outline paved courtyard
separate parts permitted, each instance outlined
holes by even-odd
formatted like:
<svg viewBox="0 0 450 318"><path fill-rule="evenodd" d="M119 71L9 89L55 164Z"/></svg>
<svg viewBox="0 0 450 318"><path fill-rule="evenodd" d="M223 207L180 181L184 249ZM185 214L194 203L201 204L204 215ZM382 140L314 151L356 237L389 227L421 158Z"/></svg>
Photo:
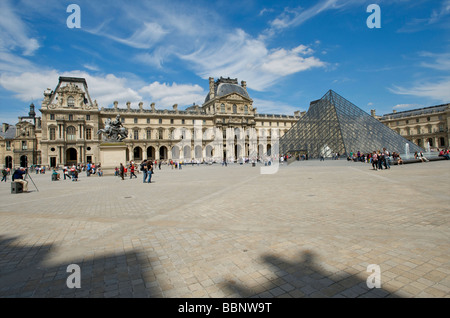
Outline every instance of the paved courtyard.
<svg viewBox="0 0 450 318"><path fill-rule="evenodd" d="M271 175L260 174L259 168L248 165L220 166L186 166L180 171L164 166L155 173L152 184L142 184L142 174L132 180L108 176L100 178L82 173L78 182L66 181L50 182L51 175L30 174L39 190L30 182L28 194L11 194L9 182L0 184L0 297L194 297L198 298L267 297L450 297L450 161L442 161L407 165L374 172L369 165L344 161L309 161L280 166L278 173ZM81 272L81 288L69 289L66 284L69 264L79 264ZM369 264L378 265L381 272L381 288L369 289L366 281L373 272L366 272Z"/></svg>

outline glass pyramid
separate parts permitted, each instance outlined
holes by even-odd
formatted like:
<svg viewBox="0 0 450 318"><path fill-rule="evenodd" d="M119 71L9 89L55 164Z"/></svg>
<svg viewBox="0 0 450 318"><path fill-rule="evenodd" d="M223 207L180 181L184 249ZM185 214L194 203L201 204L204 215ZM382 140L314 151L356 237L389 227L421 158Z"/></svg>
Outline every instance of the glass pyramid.
<svg viewBox="0 0 450 318"><path fill-rule="evenodd" d="M409 148L409 152L425 151L418 146L404 138L335 92L330 90L319 100L312 102L308 111L280 140L280 154L286 154L290 152L300 152L307 153L309 158L331 157L333 153L338 153L342 156L349 156L351 152L355 153L359 152L366 153L386 149L391 152L397 152L403 155Z"/></svg>

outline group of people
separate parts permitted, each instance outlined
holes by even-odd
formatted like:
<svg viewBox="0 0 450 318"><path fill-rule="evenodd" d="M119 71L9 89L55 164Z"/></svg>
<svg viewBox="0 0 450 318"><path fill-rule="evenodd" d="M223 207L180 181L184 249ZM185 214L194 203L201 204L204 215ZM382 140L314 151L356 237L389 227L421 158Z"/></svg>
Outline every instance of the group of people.
<svg viewBox="0 0 450 318"><path fill-rule="evenodd" d="M101 164L95 165L95 163L88 163L86 166L85 170L86 170L87 177L90 177L91 174L95 175L96 173L99 177L103 176L103 172L101 168Z"/></svg>
<svg viewBox="0 0 450 318"><path fill-rule="evenodd" d="M450 150L448 149L443 149L439 151L439 155L437 156L443 157L447 160L450 160Z"/></svg>

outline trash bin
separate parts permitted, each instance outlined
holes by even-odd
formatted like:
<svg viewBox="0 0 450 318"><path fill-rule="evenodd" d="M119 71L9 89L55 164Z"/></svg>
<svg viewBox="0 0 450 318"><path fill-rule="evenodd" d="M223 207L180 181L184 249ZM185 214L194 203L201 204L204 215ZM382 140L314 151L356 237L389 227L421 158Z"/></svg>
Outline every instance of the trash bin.
<svg viewBox="0 0 450 318"><path fill-rule="evenodd" d="M11 193L15 194L19 193L23 193L23 185L21 183L15 182L11 182Z"/></svg>

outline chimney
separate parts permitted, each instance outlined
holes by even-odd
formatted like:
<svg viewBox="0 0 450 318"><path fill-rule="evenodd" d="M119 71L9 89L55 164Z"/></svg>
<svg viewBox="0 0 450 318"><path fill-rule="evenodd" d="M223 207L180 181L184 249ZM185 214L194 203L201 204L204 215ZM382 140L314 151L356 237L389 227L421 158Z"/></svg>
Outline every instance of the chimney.
<svg viewBox="0 0 450 318"><path fill-rule="evenodd" d="M394 115L396 112L397 114L397 110L393 110Z"/></svg>
<svg viewBox="0 0 450 318"><path fill-rule="evenodd" d="M155 110L155 103L151 103L151 111L154 112Z"/></svg>
<svg viewBox="0 0 450 318"><path fill-rule="evenodd" d="M118 101L114 101L114 108L116 112L118 109Z"/></svg>
<svg viewBox="0 0 450 318"><path fill-rule="evenodd" d="M372 109L374 110L371 110L371 115L372 117L376 117L376 110Z"/></svg>
<svg viewBox="0 0 450 318"><path fill-rule="evenodd" d="M209 83L210 93L209 91L210 96L210 100L211 100L215 97L214 84L214 79L215 78L211 77L209 79Z"/></svg>
<svg viewBox="0 0 450 318"><path fill-rule="evenodd" d="M174 104L173 106L173 110L176 111L178 111L178 104Z"/></svg>
<svg viewBox="0 0 450 318"><path fill-rule="evenodd" d="M9 127L9 124L5 123L2 124L2 130L4 134L8 129Z"/></svg>
<svg viewBox="0 0 450 318"><path fill-rule="evenodd" d="M140 102L139 105L140 112L141 111L143 110L143 102Z"/></svg>
<svg viewBox="0 0 450 318"><path fill-rule="evenodd" d="M300 117L300 111L295 111L294 114L295 117Z"/></svg>
<svg viewBox="0 0 450 318"><path fill-rule="evenodd" d="M241 85L246 91L247 89L246 81L241 81Z"/></svg>
<svg viewBox="0 0 450 318"><path fill-rule="evenodd" d="M127 110L130 111L131 109L131 103L129 100L126 104L127 106Z"/></svg>

